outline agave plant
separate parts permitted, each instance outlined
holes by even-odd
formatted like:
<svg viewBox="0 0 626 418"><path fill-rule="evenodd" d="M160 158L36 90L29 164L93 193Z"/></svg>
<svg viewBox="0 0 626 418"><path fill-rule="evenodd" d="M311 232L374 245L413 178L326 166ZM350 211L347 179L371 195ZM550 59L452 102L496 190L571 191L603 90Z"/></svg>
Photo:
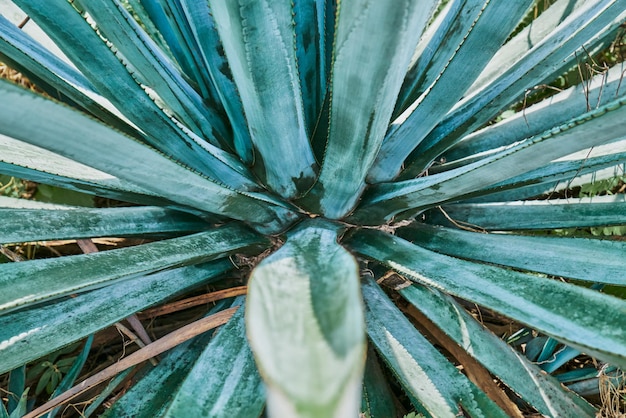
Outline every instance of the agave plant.
<svg viewBox="0 0 626 418"><path fill-rule="evenodd" d="M548 230L626 224L624 195L590 198L552 198L552 192L612 175L626 160L626 92L621 65L598 70L577 85L530 105L535 90L610 46L626 16L626 0L558 0L537 18L527 18L534 1L438 0L272 0L204 1L182 0L13 0L64 54L58 54L17 27L7 8L0 18L0 59L27 75L45 94L29 91L4 80L0 84L0 173L131 204L120 208L84 208L2 198L0 237L4 244L66 239L87 241L99 237L139 237L143 244L105 251L0 264L0 373L20 374L28 364L152 306L161 305L208 283L233 287L229 274L246 260L252 272L244 280L246 296L217 304L204 318L174 332L175 341L157 366L146 365L132 387L106 413L107 417L290 417L397 417L402 402L428 417L520 416L528 411L556 417L594 416L597 409L550 374L581 353L620 368L626 366L626 302L603 291L606 285L625 285L625 242L549 235ZM526 326L527 356L487 328L471 313L476 306ZM19 415L26 411L26 394L0 413ZM58 402L30 412L28 416L54 415ZM124 359L115 370L117 382L126 376ZM10 380L19 396L25 383L17 377ZM89 350L90 340L76 362L78 371ZM510 116L511 107L520 102L524 109ZM541 354L528 359L532 344ZM223 325L214 334L201 332Z"/></svg>

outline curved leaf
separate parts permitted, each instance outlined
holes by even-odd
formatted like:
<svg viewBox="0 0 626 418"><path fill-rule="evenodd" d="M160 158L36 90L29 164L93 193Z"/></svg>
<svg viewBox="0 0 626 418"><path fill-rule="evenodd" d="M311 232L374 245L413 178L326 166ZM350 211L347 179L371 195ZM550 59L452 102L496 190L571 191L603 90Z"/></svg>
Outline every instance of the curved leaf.
<svg viewBox="0 0 626 418"><path fill-rule="evenodd" d="M456 221L468 224L486 230L515 230L552 229L617 225L626 224L626 199L622 194L612 196L599 196L591 198L569 199L560 199L490 203L479 203L446 205L444 209L449 217Z"/></svg>
<svg viewBox="0 0 626 418"><path fill-rule="evenodd" d="M18 198L14 198L0 195L0 209L24 209L47 210L63 210L80 209L84 209L84 207L50 203L33 200Z"/></svg>
<svg viewBox="0 0 626 418"><path fill-rule="evenodd" d="M249 127L252 141L258 152L257 159L258 170L267 185L284 198L293 198L309 188L315 177L315 164L306 126L296 58L292 2L288 0L256 0L220 1L210 1L212 11L234 79L239 90Z"/></svg>
<svg viewBox="0 0 626 418"><path fill-rule="evenodd" d="M266 243L264 238L236 225L228 225L212 231L131 247L90 254L36 260L14 263L0 264L0 284L5 290L0 295L0 311L6 312L40 302L49 301L71 294L105 286L115 281L128 279L168 268L200 263L229 255L248 247Z"/></svg>
<svg viewBox="0 0 626 418"><path fill-rule="evenodd" d="M368 349L364 377L362 394L361 413L370 418L375 418L396 417L398 413L394 398L392 394L391 389L387 381L372 345L368 345Z"/></svg>
<svg viewBox="0 0 626 418"><path fill-rule="evenodd" d="M99 289L38 307L16 311L0 316L0 354L2 358L0 365L0 374L19 366L32 361L119 321L138 311L173 297L186 290L207 282L212 278L231 269L233 264L227 259L206 264L184 267L157 273L118 283Z"/></svg>
<svg viewBox="0 0 626 418"><path fill-rule="evenodd" d="M178 61L174 56L163 36L152 20L147 11L146 3L150 3L150 1L142 0L126 0L127 5L132 11L133 16L138 23L142 26L148 36L158 45L162 52L170 58L171 62L175 62L178 66Z"/></svg>
<svg viewBox="0 0 626 418"><path fill-rule="evenodd" d="M281 248L265 259L253 270L249 284L246 318L249 339L262 375L268 387L268 412L275 417L337 417L354 416L358 413L365 352L365 342L362 304L359 290L358 267L354 257L336 243L337 231L335 225L312 221L307 223L288 236L287 241Z"/></svg>
<svg viewBox="0 0 626 418"><path fill-rule="evenodd" d="M395 1L393 8L384 2L372 0L361 0L350 2L338 3L338 19L334 43L330 90L330 107L328 137L319 178L314 186L301 202L311 212L324 214L327 218L339 219L352 210L365 186L365 176L379 149L393 110L394 104L413 51L436 2L429 0L418 3L411 1Z"/></svg>
<svg viewBox="0 0 626 418"><path fill-rule="evenodd" d="M90 181L81 180L34 169L16 164L7 163L0 161L0 173L13 177L47 185L55 186L61 188L71 191L123 201L146 205L166 205L169 201L158 197L123 191L116 188L109 188L110 184L106 186ZM117 183L116 179L112 176L108 176L112 183ZM184 207L182 210L190 212L195 212ZM200 216L205 216L201 212Z"/></svg>
<svg viewBox="0 0 626 418"><path fill-rule="evenodd" d="M207 68L202 65L202 55L199 47L195 41L190 24L186 17L179 0L140 0L141 6L145 8L146 13L158 29L169 49L189 79L193 80L204 98L212 101L219 106L219 102Z"/></svg>
<svg viewBox="0 0 626 418"><path fill-rule="evenodd" d="M18 177L80 191L90 191L94 193L114 193L118 196L130 199L151 199L154 203L160 200L153 193L130 182L122 180L114 176L95 169L44 149L0 134L0 171L4 173Z"/></svg>
<svg viewBox="0 0 626 418"><path fill-rule="evenodd" d="M474 199L479 198L485 201L516 200L552 192L553 193L568 189L572 189L578 186L608 178L618 177L620 173L619 167L623 165L626 160L626 139L608 144L590 148L553 161L547 165L478 190L471 194ZM493 198L493 194L500 196L516 196L519 192L519 197ZM448 167L442 167L446 172ZM531 190L538 190L535 192L528 192ZM527 190L518 190L524 188Z"/></svg>
<svg viewBox="0 0 626 418"><path fill-rule="evenodd" d="M502 73L508 70L512 64L518 61L523 57L534 47L543 41L552 32L570 16L575 12L582 7L587 7L591 4L591 0L558 0L549 5L545 5L549 11L545 10L528 25L521 30L511 39L496 53L487 66L474 83L468 90L470 92L477 90L493 80ZM536 11L531 10L531 13Z"/></svg>
<svg viewBox="0 0 626 418"><path fill-rule="evenodd" d="M626 366L626 331L621 325L626 319L626 301L592 290L567 283L488 265L474 263L435 253L388 234L370 230L358 232L349 242L350 247L358 253L380 262L418 283L426 285L473 302L525 324L579 350L620 367ZM580 303L572 304L573 300Z"/></svg>
<svg viewBox="0 0 626 418"><path fill-rule="evenodd" d="M444 45L444 41L449 35L450 28L454 25L459 25L458 20L463 20L459 13L467 4L466 0L452 0L439 5L417 45L405 76L398 98L392 119L396 119L409 105L415 101L432 82L438 73L445 65L449 58L445 53L438 54L439 48ZM464 35L457 31L457 36ZM434 67L438 71L431 71ZM467 21L459 24L467 24Z"/></svg>
<svg viewBox="0 0 626 418"><path fill-rule="evenodd" d="M90 82L80 73L29 36L0 15L0 56L6 64L26 74L30 80L52 97L80 108L112 126L132 136L141 137L139 133L125 121L113 113L109 103L103 98L98 96Z"/></svg>
<svg viewBox="0 0 626 418"><path fill-rule="evenodd" d="M18 404L22 402L20 394L23 394L25 390L26 374L25 375L26 365L23 365L10 371L8 378L7 409L10 414L21 417L25 411L17 412L15 411L22 407ZM0 402L1 405L4 402Z"/></svg>
<svg viewBox="0 0 626 418"><path fill-rule="evenodd" d="M95 21L99 29L108 40L113 43L116 47L133 66L142 79L143 84L150 86L164 103L176 116L183 123L197 134L207 138L214 138L214 146L219 143L223 146L227 145L226 140L222 138L226 135L226 127L215 110L206 105L200 95L192 89L166 55L162 53L156 45L117 0L94 0L83 2L85 9Z"/></svg>
<svg viewBox="0 0 626 418"><path fill-rule="evenodd" d="M101 405L105 400L107 400L114 390L116 390L121 383L125 381L128 376L134 371L135 367L131 367L119 373L107 383L107 385L100 391L95 399L92 398L92 402L90 403L89 407L82 412L84 414L85 418L89 418Z"/></svg>
<svg viewBox="0 0 626 418"><path fill-rule="evenodd" d="M566 90L525 109L498 123L487 127L465 137L445 153L446 160L450 161L506 146L549 129L594 108L602 106L611 101L626 95L626 89L622 87L623 76L626 65L618 64L606 72L597 75L587 82Z"/></svg>
<svg viewBox="0 0 626 418"><path fill-rule="evenodd" d="M483 392L471 382L433 346L422 336L372 279L367 279L362 287L366 308L366 318L368 335L378 351L394 373L406 391L419 402L414 406L425 411L431 416L439 418L451 418L466 413L473 417L504 417L508 416Z"/></svg>
<svg viewBox="0 0 626 418"><path fill-rule="evenodd" d="M84 366L90 351L95 336L92 334L87 338L81 351L72 363L71 367L67 372L59 384L49 398L51 399L70 389L78 377ZM56 408L47 414L46 413L45 418L54 418L57 414L60 408Z"/></svg>
<svg viewBox="0 0 626 418"><path fill-rule="evenodd" d="M539 169L521 176L510 179L503 183L507 186L504 190L498 191L493 186L479 192L475 196L465 200L464 202L471 203L509 202L513 201L528 200L539 197L550 199L561 193L568 194L568 190L618 178L626 171L626 163L611 164L607 167L605 163L614 163L618 161L623 161L626 156L626 151L615 154L591 158L587 161L581 160L575 162L569 161L557 161L546 166L544 171ZM589 171L587 168L589 162Z"/></svg>
<svg viewBox="0 0 626 418"><path fill-rule="evenodd" d="M264 389L245 335L244 318L244 309L240 308L230 320L217 333L200 356L176 393L171 404L161 416L165 418L192 416L200 418L235 417L257 417L261 415L264 405Z"/></svg>
<svg viewBox="0 0 626 418"><path fill-rule="evenodd" d="M15 0L17 4L27 12L66 53L72 61L97 89L107 99L146 134L143 140L175 159L179 160L215 180L219 180L234 188L252 189L256 186L245 173L246 169L241 163L229 154L193 134L179 123L166 115L133 76L131 67L127 67L83 17L70 2L64 1L56 2Z"/></svg>
<svg viewBox="0 0 626 418"><path fill-rule="evenodd" d="M577 238L566 238L527 236L503 234L484 234L445 228L435 228L422 225L417 225L401 231L398 235L416 244L437 252L455 257L534 271L555 276L559 276L600 283L612 284L625 286L626 282L623 273L626 269L626 261L622 255L626 253L626 243L622 242Z"/></svg>
<svg viewBox="0 0 626 418"><path fill-rule="evenodd" d="M9 416L9 418L20 418L24 416L26 414L27 410L27 405L29 388L27 388L22 394L20 397L19 402L16 408Z"/></svg>
<svg viewBox="0 0 626 418"><path fill-rule="evenodd" d="M179 345L168 352L156 367L151 368L118 400L99 417L103 418L147 418L162 417L165 410L171 402L195 363L206 348L212 337L212 333L208 332L199 335L193 339ZM220 311L227 305L222 303L210 310L209 315Z"/></svg>
<svg viewBox="0 0 626 418"><path fill-rule="evenodd" d="M95 87L76 69L53 53L21 28L19 28L3 15L0 15L0 50L2 54L12 56L17 53L16 61L23 64L29 63L24 66L32 70L34 74L39 75L42 81L46 81L53 86L58 88L67 83L83 91L89 91L95 94Z"/></svg>
<svg viewBox="0 0 626 418"><path fill-rule="evenodd" d="M459 198L465 195L548 164L553 160L583 149L620 139L626 134L626 126L623 122L626 112L626 99L622 98L609 103L542 134L525 140L484 159L459 168L434 175L396 183L381 184L373 188L371 193L365 197L361 206L353 216L355 220L370 223L390 220L396 214L411 209L422 209Z"/></svg>
<svg viewBox="0 0 626 418"><path fill-rule="evenodd" d="M0 200L0 217L20 219L20 222L8 222L0 223L0 243L12 243L51 240L74 239L96 237L145 235L167 233L199 231L209 228L209 224L188 214L156 207L129 207L98 209L91 209L71 207L64 209L26 209L8 208L2 207L5 200Z"/></svg>
<svg viewBox="0 0 626 418"><path fill-rule="evenodd" d="M542 372L540 368L533 364L480 324L461 306L451 298L436 290L417 285L413 285L399 290L402 296L425 315L474 358L541 413L547 416L556 417L574 416L579 417L595 417L597 411L587 402L572 392L565 390L555 378Z"/></svg>
<svg viewBox="0 0 626 418"><path fill-rule="evenodd" d="M502 2L486 0L467 0L459 12L459 17L454 20L442 45L438 45L435 65L427 70L434 73L425 75L432 84L425 86L424 91L391 125L375 161L368 175L369 181L374 183L393 179L401 169L404 159L441 120L458 101L505 40L533 2L530 0L510 2Z"/></svg>
<svg viewBox="0 0 626 418"><path fill-rule="evenodd" d="M283 228L286 218L294 218L295 214L262 195L234 191L203 177L152 149L77 112L5 82L0 82L0 87L4 100L0 101L0 133L49 150L99 170L115 173L117 177L140 186L170 200L202 210L225 215L259 224L260 229ZM23 111L38 117L29 119L27 124L15 124L14 119L22 119Z"/></svg>
<svg viewBox="0 0 626 418"><path fill-rule="evenodd" d="M181 7L190 23L192 31L201 53L203 61L220 98L233 129L233 147L243 162L249 165L253 163L253 154L252 143L240 95L234 82L219 37L216 27L207 2L191 0L180 0Z"/></svg>
<svg viewBox="0 0 626 418"><path fill-rule="evenodd" d="M317 24L317 31L319 35L318 46L316 57L319 67L317 75L318 79L318 98L320 102L314 120L308 123L314 122L311 132L311 141L316 161L322 161L327 143L331 94L331 71L333 59L333 49L336 29L337 15L340 0L294 0L294 7L297 33L306 27L305 33L313 33L312 22L304 23L297 15L298 11L304 9L310 10L310 3L315 1ZM304 87L305 83L311 85L315 82L309 80L303 80L309 70L309 65L314 65L311 61L312 56L301 49L298 37L296 42L300 56L306 54L308 58L298 57L299 67L304 93L310 87ZM302 35L302 45L309 43L306 35ZM305 95L304 99L306 104L307 97Z"/></svg>
<svg viewBox="0 0 626 418"><path fill-rule="evenodd" d="M482 126L522 96L526 90L540 83L550 81L554 76L575 64L577 51L587 51L611 36L626 16L626 0L602 0L588 2L574 12L553 31L495 79L459 102L427 137L420 144L409 158L400 178L405 179L417 175L427 168L434 159L460 140L463 136Z"/></svg>
<svg viewBox="0 0 626 418"><path fill-rule="evenodd" d="M326 64L326 54L329 47L326 43L325 37L326 33L326 13L332 13L332 8L325 9L327 0L294 0L293 6L296 52L306 125L310 137L315 137L318 120L321 116L322 106L326 92L327 79Z"/></svg>

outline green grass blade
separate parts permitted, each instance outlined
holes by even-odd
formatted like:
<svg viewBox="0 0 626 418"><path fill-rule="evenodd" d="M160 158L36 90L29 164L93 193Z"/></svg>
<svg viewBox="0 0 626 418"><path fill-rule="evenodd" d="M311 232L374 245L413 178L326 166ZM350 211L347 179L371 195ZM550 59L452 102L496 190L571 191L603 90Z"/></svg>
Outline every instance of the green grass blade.
<svg viewBox="0 0 626 418"><path fill-rule="evenodd" d="M26 376L25 373L25 365L23 365L14 369L9 373L8 380L7 409L8 413L12 414L18 409L21 399L21 394L24 393Z"/></svg>
<svg viewBox="0 0 626 418"><path fill-rule="evenodd" d="M602 44L607 37L612 38L614 32L626 17L626 0L601 0L591 2L578 9L553 31L494 80L461 101L418 146L407 160L401 179L413 177L423 171L434 159L460 140L465 135L484 125L495 116L513 103L522 98L526 90L544 82L548 82L557 74L566 70L576 64L577 53L584 55L598 44Z"/></svg>
<svg viewBox="0 0 626 418"><path fill-rule="evenodd" d="M626 124L622 123L626 115L626 99L622 98L611 102L546 132L514 145L482 160L442 173L396 183L386 183L372 189L372 193L364 198L361 209L355 213L354 218L363 222L389 221L394 215L409 209L422 209L463 197L478 190L544 166L554 160L578 151L620 139L626 134Z"/></svg>
<svg viewBox="0 0 626 418"><path fill-rule="evenodd" d="M0 296L0 312L6 312L40 302L50 301L71 294L106 286L116 281L125 280L169 268L209 261L261 244L267 244L263 238L237 225L228 225L212 231L125 248L96 253L12 263L0 264L0 285L4 290Z"/></svg>
<svg viewBox="0 0 626 418"><path fill-rule="evenodd" d="M76 208L60 209L22 209L2 207L4 202L0 199L0 217L19 219L21 222L7 222L0 224L0 243L11 243L53 240L74 239L96 237L119 237L139 235L164 234L198 231L207 229L211 226L203 221L188 214L156 207L128 207L97 209Z"/></svg>
<svg viewBox="0 0 626 418"><path fill-rule="evenodd" d="M607 284L626 285L626 279L622 276L626 268L626 261L623 256L626 252L626 243L622 242L577 238L563 238L528 236L501 234L485 234L446 228L437 228L424 225L417 225L399 233L400 236L430 250L455 257L534 271L551 275Z"/></svg>
<svg viewBox="0 0 626 418"><path fill-rule="evenodd" d="M365 176L379 149L389 122L401 83L416 45L436 2L428 0L424 2L398 1L391 6L385 2L366 0L338 3L338 18L333 50L333 59L330 92L330 108L328 137L319 179L313 188L303 200L303 205L309 210L333 219L341 218L351 211L365 185Z"/></svg>
<svg viewBox="0 0 626 418"><path fill-rule="evenodd" d="M83 115L78 112L42 98L23 89L5 82L0 82L0 91L5 99L0 102L0 132L11 137L49 150L104 172L114 173L120 178L168 199L203 211L226 215L236 219L258 223L260 229L282 229L289 218L293 219L296 215L263 195L237 192L203 177L152 149ZM24 109L28 109L28 113L38 117L29 119L26 123L16 123Z"/></svg>
<svg viewBox="0 0 626 418"><path fill-rule="evenodd" d="M221 260L215 262L165 271L119 283L42 306L17 311L0 316L0 355L2 359L0 366L0 374L16 367L34 360L115 323L138 311L170 298L186 290L208 282L212 278L231 269L233 264L228 260Z"/></svg>
<svg viewBox="0 0 626 418"><path fill-rule="evenodd" d="M587 227L604 226L626 224L626 199L622 194L612 196L597 196L592 198L543 200L488 203L474 203L447 205L444 208L449 217L458 222L466 223L487 230L514 231Z"/></svg>
<svg viewBox="0 0 626 418"><path fill-rule="evenodd" d="M358 412L365 351L364 319L359 287L358 266L353 256L337 243L337 226L311 221L290 234L282 247L260 263L253 271L250 279L246 315L247 331L253 351L268 390L268 413L274 417L336 417L355 416Z"/></svg>
<svg viewBox="0 0 626 418"><path fill-rule="evenodd" d="M84 346L65 375L50 397L52 399L71 388L82 370L90 351L94 337L93 333L86 340ZM54 418L58 413L61 407L57 407L45 415L45 418Z"/></svg>
<svg viewBox="0 0 626 418"><path fill-rule="evenodd" d="M22 394L19 400L18 406L17 407L9 416L9 418L20 418L26 415L27 409L27 405L29 388L27 388Z"/></svg>
<svg viewBox="0 0 626 418"><path fill-rule="evenodd" d="M87 409L85 409L83 413L85 418L89 418L100 406L113 392L121 383L125 381L128 376L134 371L135 367L132 367L121 372L109 381L105 387L101 389L95 399L92 399L92 401Z"/></svg>
<svg viewBox="0 0 626 418"><path fill-rule="evenodd" d="M470 355L541 413L547 416L558 417L572 416L579 417L594 417L597 412L594 407L572 392L565 390L555 378L544 373L540 368L533 364L480 324L461 306L450 297L444 295L436 290L417 285L398 290L402 296L431 320Z"/></svg>
<svg viewBox="0 0 626 418"><path fill-rule="evenodd" d="M488 265L474 263L435 253L388 234L375 231L360 231L349 241L349 246L358 253L380 262L418 283L434 287L444 292L478 304L527 325L576 349L620 367L626 366L626 331L622 326L626 318L626 301L592 290L567 283ZM579 301L572 305L571 300Z"/></svg>
<svg viewBox="0 0 626 418"><path fill-rule="evenodd" d="M182 384L175 394L171 404L162 416L164 418L185 417L190 416L201 418L259 417L263 411L265 398L263 385L246 338L244 320L244 309L242 305L228 323L221 328L207 346Z"/></svg>
<svg viewBox="0 0 626 418"><path fill-rule="evenodd" d="M211 8L233 76L239 90L249 127L252 141L257 151L256 162L260 176L269 187L283 197L292 198L307 190L315 179L315 164L306 126L296 57L292 2L287 0L260 1L242 0L225 2L220 0L210 2Z"/></svg>
<svg viewBox="0 0 626 418"><path fill-rule="evenodd" d="M437 50L434 66L428 70L434 74L429 77L431 84L424 87L424 92L392 123L368 176L370 182L390 181L400 170L404 159L439 122L458 101L506 39L534 1L530 0L518 1L513 3L478 0L467 0L459 12L459 16L449 30L449 34Z"/></svg>
<svg viewBox="0 0 626 418"><path fill-rule="evenodd" d="M377 350L396 376L406 392L416 399L419 405L414 405L431 416L439 418L455 417L462 413L466 413L473 417L507 417L505 413L478 388L472 383L434 347L422 336L372 279L367 279L362 287L366 308L366 318L368 335Z"/></svg>

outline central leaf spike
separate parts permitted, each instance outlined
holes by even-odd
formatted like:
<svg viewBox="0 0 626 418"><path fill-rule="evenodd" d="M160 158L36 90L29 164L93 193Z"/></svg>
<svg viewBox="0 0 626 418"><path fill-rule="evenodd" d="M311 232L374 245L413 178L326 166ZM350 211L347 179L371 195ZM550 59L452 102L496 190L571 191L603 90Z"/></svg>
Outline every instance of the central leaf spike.
<svg viewBox="0 0 626 418"><path fill-rule="evenodd" d="M272 417L338 417L357 416L366 351L364 317L357 260L337 242L339 227L322 219L308 220L288 235L286 243L277 251L260 263L254 270L250 279L246 312L247 333L260 371L267 385L268 411Z"/></svg>

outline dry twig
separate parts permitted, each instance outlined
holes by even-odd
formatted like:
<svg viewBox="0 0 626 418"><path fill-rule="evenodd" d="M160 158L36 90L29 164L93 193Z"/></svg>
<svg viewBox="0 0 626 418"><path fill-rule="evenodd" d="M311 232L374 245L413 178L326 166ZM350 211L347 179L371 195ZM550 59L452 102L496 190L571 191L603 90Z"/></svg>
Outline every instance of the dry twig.
<svg viewBox="0 0 626 418"><path fill-rule="evenodd" d="M119 373L129 368L171 349L176 346L198 335L222 325L226 323L236 311L238 307L230 308L199 320L172 332L128 356L75 386L24 416L24 418L36 418L41 416L49 411L113 377Z"/></svg>

